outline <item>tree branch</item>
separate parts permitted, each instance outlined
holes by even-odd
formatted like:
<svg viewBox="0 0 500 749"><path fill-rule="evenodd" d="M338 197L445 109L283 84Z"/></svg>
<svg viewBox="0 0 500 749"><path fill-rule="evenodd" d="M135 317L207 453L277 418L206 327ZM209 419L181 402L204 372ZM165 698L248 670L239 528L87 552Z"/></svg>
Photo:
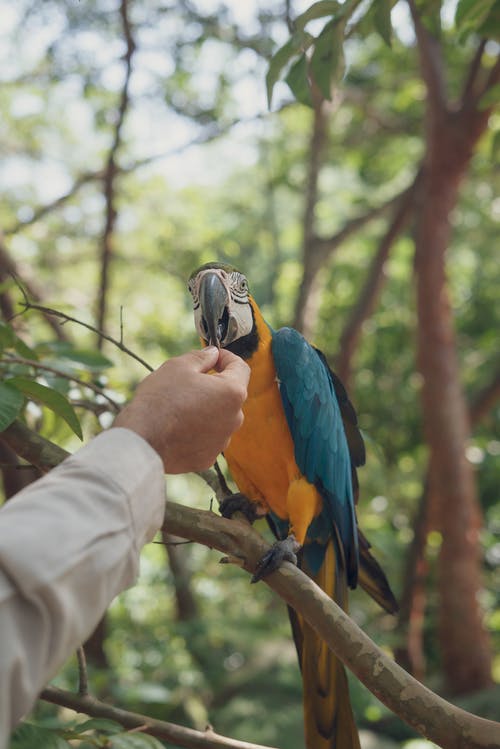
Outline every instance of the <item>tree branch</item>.
<svg viewBox="0 0 500 749"><path fill-rule="evenodd" d="M4 229L5 236L10 236L15 234L20 230L35 223L53 211L62 206L69 200L76 195L83 186L95 181L102 180L104 175L103 170L92 172L87 172L77 177L72 186L68 191L51 202L34 209L30 218L24 221L19 221Z"/></svg>
<svg viewBox="0 0 500 749"><path fill-rule="evenodd" d="M377 251L374 256L363 287L358 296L358 301L352 309L339 341L339 352L337 358L337 373L348 388L350 382L352 361L360 336L363 323L370 315L374 309L384 281L384 267L394 242L408 224L412 215L418 175L415 181L399 198L393 218L381 240Z"/></svg>
<svg viewBox="0 0 500 749"><path fill-rule="evenodd" d="M377 647L337 604L333 601L305 574L289 563L284 563L280 569L267 577L264 581L312 626L320 637L343 663L385 704L418 732L445 749L498 749L499 724L473 715L449 703L429 690L408 674ZM222 552L249 572L253 572L269 545L248 523L221 518L210 512L202 511L168 502L166 506L164 526L167 532L198 542ZM3 433L8 444L17 452L16 446L22 450L18 454L35 465L46 465L47 455L52 459L65 457L67 453L26 428L15 423ZM59 691L44 691L44 700L49 694L61 696ZM17 439L9 439L13 429ZM79 701L79 709L85 704Z"/></svg>
<svg viewBox="0 0 500 749"><path fill-rule="evenodd" d="M441 120L447 109L447 99L443 71L442 51L439 41L426 28L422 22L414 0L408 0L415 31L421 66L422 74L428 93L428 111L431 121Z"/></svg>
<svg viewBox="0 0 500 749"><path fill-rule="evenodd" d="M306 620L329 647L379 699L417 731L446 749L492 749L498 746L499 724L470 714L440 698L414 679L383 653L341 609L303 573L291 564L286 563L264 581ZM249 572L253 572L258 562L269 546L256 531L241 521L227 520L205 511L199 511L172 503L167 503L164 526L175 534L210 546L241 562L241 566Z"/></svg>
<svg viewBox="0 0 500 749"><path fill-rule="evenodd" d="M500 371L497 371L490 382L474 396L470 404L469 415L471 427L475 427L490 411L494 405L500 398Z"/></svg>
<svg viewBox="0 0 500 749"><path fill-rule="evenodd" d="M82 712L96 718L107 718L115 721L129 729L139 728L145 733L170 742L179 747L185 747L189 749L273 749L273 748L228 738L217 734L209 727L203 732L198 731L161 720L154 719L148 716L124 710L103 702L89 695L82 696L54 687L47 687L40 695L41 699L50 703L70 708L78 712Z"/></svg>
<svg viewBox="0 0 500 749"><path fill-rule="evenodd" d="M98 302L97 329L104 331L106 326L107 299L109 283L109 272L113 251L113 237L117 214L115 203L115 179L118 172L116 162L117 153L121 143L122 128L129 103L129 86L132 70L132 60L135 48L128 12L128 0L121 0L120 9L124 38L126 42L125 67L125 74L114 132L113 142L109 151L103 179L103 189L105 200L105 224L101 241L100 264L100 284ZM98 349L102 348L103 338L101 335L98 339Z"/></svg>
<svg viewBox="0 0 500 749"><path fill-rule="evenodd" d="M461 106L463 107L465 103L475 98L476 94L475 90L481 68L481 63L487 40L488 39L482 39L477 48L469 67L468 74L463 89L461 97Z"/></svg>
<svg viewBox="0 0 500 749"><path fill-rule="evenodd" d="M43 437L29 428L22 422L17 419L2 432L0 432L0 440L9 446L17 455L38 468L42 473L46 473L59 464L70 455L67 451ZM30 461L33 456L34 460Z"/></svg>
<svg viewBox="0 0 500 749"><path fill-rule="evenodd" d="M329 237L323 238L315 237L309 248L309 256L307 266L307 272L304 272L299 291L294 317L293 327L304 330L304 311L308 306L308 300L311 295L318 292L314 285L321 269L328 261L341 244L373 220L386 214L393 207L397 205L409 188L405 190L381 205L376 206L361 214L347 221L341 229ZM315 321L310 319L308 323L310 329L314 329Z"/></svg>

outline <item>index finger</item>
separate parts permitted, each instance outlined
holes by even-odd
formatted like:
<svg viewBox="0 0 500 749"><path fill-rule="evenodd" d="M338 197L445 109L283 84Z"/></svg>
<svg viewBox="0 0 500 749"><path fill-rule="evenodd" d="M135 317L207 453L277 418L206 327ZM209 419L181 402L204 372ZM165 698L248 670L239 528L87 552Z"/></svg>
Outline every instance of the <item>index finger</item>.
<svg viewBox="0 0 500 749"><path fill-rule="evenodd" d="M247 387L250 376L250 368L240 357L224 349L220 349L219 358L216 366L217 368L217 373L221 376L237 380L241 384Z"/></svg>

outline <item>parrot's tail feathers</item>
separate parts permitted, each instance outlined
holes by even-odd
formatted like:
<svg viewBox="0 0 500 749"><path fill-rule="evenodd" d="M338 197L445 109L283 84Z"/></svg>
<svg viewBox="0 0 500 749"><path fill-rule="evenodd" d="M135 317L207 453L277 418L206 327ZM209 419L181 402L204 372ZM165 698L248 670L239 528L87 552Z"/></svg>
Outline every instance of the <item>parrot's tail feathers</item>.
<svg viewBox="0 0 500 749"><path fill-rule="evenodd" d="M351 706L346 672L343 665L303 619L290 610L290 616L302 674L305 730L305 742L307 749L360 749L359 739ZM337 564L333 539L328 545L323 563L318 573L313 576L302 558L303 569L328 595L345 608L347 603L347 585L344 574L337 574Z"/></svg>
<svg viewBox="0 0 500 749"><path fill-rule="evenodd" d="M304 695L304 716L306 745L307 749L360 749L359 739L351 706L346 672L343 665L317 636L309 626L305 624L303 636L302 672Z"/></svg>
<svg viewBox="0 0 500 749"><path fill-rule="evenodd" d="M384 610L391 614L398 613L399 607L385 574L380 565L370 551L370 544L358 528L359 538L360 564L358 574L358 583Z"/></svg>

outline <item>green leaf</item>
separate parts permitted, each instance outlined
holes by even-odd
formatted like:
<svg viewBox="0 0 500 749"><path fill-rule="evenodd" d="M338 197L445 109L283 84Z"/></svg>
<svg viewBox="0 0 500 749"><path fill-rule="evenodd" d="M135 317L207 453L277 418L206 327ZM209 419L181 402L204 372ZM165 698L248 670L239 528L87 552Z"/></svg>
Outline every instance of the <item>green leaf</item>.
<svg viewBox="0 0 500 749"><path fill-rule="evenodd" d="M74 726L74 731L80 734L92 730L99 731L105 733L114 734L123 732L123 726L112 720L101 718L93 718L95 719L90 719Z"/></svg>
<svg viewBox="0 0 500 749"><path fill-rule="evenodd" d="M123 733L114 735L110 738L108 746L112 749L164 749L163 744L155 738L146 734L138 733Z"/></svg>
<svg viewBox="0 0 500 749"><path fill-rule="evenodd" d="M315 81L323 95L327 99L331 99L332 91L332 86L342 77L344 70L344 55L343 48L344 24L334 20L328 22L319 36L316 41L314 52L311 59L311 68Z"/></svg>
<svg viewBox="0 0 500 749"><path fill-rule="evenodd" d="M500 102L500 83L498 83L493 86L487 91L482 96L479 101L479 109L483 111L495 105Z"/></svg>
<svg viewBox="0 0 500 749"><path fill-rule="evenodd" d="M15 730L11 737L10 749L40 749L70 749L70 744L52 730L28 723L21 723Z"/></svg>
<svg viewBox="0 0 500 749"><path fill-rule="evenodd" d="M81 427L77 416L73 408L64 396L55 390L30 379L19 377L15 377L8 380L6 384L12 386L29 398L46 406L65 421L79 438L83 439Z"/></svg>
<svg viewBox="0 0 500 749"><path fill-rule="evenodd" d="M391 20L392 0L374 0L372 7L374 10L374 16L373 16L375 28L386 44L390 47L392 46L392 25Z"/></svg>
<svg viewBox="0 0 500 749"><path fill-rule="evenodd" d="M3 349L12 347L14 342L15 336L14 332L11 326L3 322L0 322L0 349L4 350Z"/></svg>
<svg viewBox="0 0 500 749"><path fill-rule="evenodd" d="M498 0L459 0L455 14L455 22L457 29L466 30L476 30L484 22L497 1Z"/></svg>
<svg viewBox="0 0 500 749"><path fill-rule="evenodd" d="M308 48L312 42L313 38L310 34L299 31L294 33L287 43L277 50L271 59L266 77L266 85L268 102L268 106L271 106L273 87L278 80L283 70L293 57Z"/></svg>
<svg viewBox="0 0 500 749"><path fill-rule="evenodd" d="M297 100L298 101L308 106L313 106L310 84L308 76L308 62L305 53L291 66L285 80Z"/></svg>
<svg viewBox="0 0 500 749"><path fill-rule="evenodd" d="M37 360L38 356L35 350L28 346L22 339L15 335L13 344L14 348L19 355L24 358L28 359Z"/></svg>
<svg viewBox="0 0 500 749"><path fill-rule="evenodd" d="M19 414L23 406L24 398L21 392L14 387L5 382L0 384L0 431L2 431L10 425Z"/></svg>
<svg viewBox="0 0 500 749"><path fill-rule="evenodd" d="M319 0L308 9L296 18L294 24L296 29L303 30L307 23L312 20L331 15L336 15L339 11L343 12L342 6L334 0Z"/></svg>
<svg viewBox="0 0 500 749"><path fill-rule="evenodd" d="M500 43L500 3L496 3L493 7L485 20L477 30L478 35L487 39L494 40Z"/></svg>
<svg viewBox="0 0 500 749"><path fill-rule="evenodd" d="M74 362L79 365L84 369L91 371L99 371L113 366L113 362L96 350L80 349L73 347L70 343L58 341L52 341L47 343L41 344L37 347L39 354L47 356L48 352L55 353L58 358Z"/></svg>

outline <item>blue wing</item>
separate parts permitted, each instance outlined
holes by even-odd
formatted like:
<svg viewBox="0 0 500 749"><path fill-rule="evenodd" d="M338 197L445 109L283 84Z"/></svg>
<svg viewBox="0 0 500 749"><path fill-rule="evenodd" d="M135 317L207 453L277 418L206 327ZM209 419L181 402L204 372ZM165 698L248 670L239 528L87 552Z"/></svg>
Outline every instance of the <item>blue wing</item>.
<svg viewBox="0 0 500 749"><path fill-rule="evenodd" d="M315 485L323 499L323 510L310 526L304 551L309 556L308 563L314 568L320 568L326 544L331 537L336 542L345 564L349 585L355 587L357 579L358 555L358 544L353 492L351 461L338 401L330 372L322 356L295 330L288 328L273 331L272 350L284 409L294 444L296 462L299 469L309 482Z"/></svg>

